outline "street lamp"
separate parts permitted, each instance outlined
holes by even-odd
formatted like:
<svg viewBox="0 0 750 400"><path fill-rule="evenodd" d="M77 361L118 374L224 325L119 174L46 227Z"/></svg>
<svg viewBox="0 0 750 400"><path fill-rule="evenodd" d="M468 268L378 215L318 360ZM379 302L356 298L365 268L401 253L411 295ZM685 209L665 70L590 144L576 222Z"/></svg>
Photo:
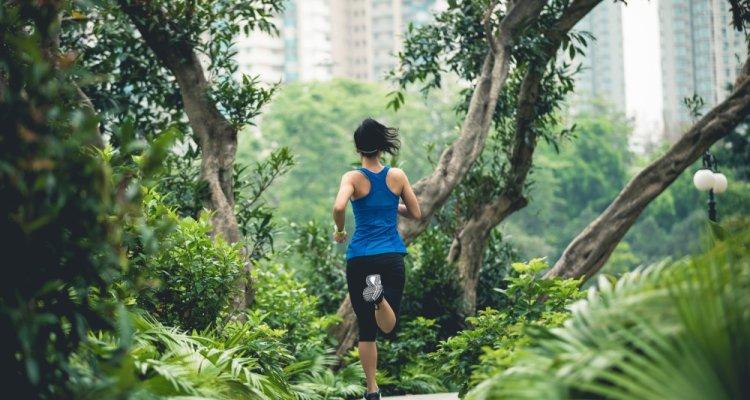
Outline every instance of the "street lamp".
<svg viewBox="0 0 750 400"><path fill-rule="evenodd" d="M714 222L717 222L716 205L714 194L722 193L726 191L728 184L727 179L725 175L717 171L718 168L715 156L706 151L702 157L703 168L697 171L693 177L693 182L696 188L701 191L708 191L709 195L708 206L708 211L709 219Z"/></svg>

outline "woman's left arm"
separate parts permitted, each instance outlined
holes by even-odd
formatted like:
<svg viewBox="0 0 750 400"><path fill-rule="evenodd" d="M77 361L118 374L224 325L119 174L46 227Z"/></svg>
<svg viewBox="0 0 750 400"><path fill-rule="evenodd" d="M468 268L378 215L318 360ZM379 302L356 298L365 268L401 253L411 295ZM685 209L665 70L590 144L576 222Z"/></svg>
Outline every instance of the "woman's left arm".
<svg viewBox="0 0 750 400"><path fill-rule="evenodd" d="M403 204L399 204L398 209L399 214L407 218L411 218L417 220L421 219L421 212L418 200L413 190L406 174L401 170L397 168L399 179L402 185L401 198L403 200Z"/></svg>
<svg viewBox="0 0 750 400"><path fill-rule="evenodd" d="M338 193L334 202L332 214L337 232L343 232L345 227L345 213L348 202L354 192L354 186L351 180L351 175L347 173L342 176L342 177ZM346 239L346 234L340 235L334 234L334 240L340 243L344 242Z"/></svg>

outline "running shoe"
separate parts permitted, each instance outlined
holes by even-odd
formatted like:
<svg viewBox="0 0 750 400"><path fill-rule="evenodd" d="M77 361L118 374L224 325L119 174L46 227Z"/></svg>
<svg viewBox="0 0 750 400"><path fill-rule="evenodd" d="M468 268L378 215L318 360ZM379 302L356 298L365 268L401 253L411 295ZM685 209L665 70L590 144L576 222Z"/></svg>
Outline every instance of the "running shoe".
<svg viewBox="0 0 750 400"><path fill-rule="evenodd" d="M364 398L364 400L381 400L380 391L379 389L375 392L369 393L365 393Z"/></svg>
<svg viewBox="0 0 750 400"><path fill-rule="evenodd" d="M379 304L382 299L383 295L383 287L381 283L381 278L379 274L374 274L366 276L366 287L363 291L363 297L366 302L370 303Z"/></svg>

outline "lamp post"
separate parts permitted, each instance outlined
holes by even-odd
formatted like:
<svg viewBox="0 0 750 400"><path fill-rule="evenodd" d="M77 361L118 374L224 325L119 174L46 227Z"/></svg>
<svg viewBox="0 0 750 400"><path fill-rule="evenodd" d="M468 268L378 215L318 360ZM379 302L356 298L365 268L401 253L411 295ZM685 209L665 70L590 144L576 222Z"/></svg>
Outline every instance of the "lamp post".
<svg viewBox="0 0 750 400"><path fill-rule="evenodd" d="M727 190L728 182L726 176L718 171L718 165L715 157L710 152L706 151L702 158L703 168L694 173L693 182L696 188L701 191L708 191L709 195L708 203L708 213L709 219L713 222L717 221L715 194L722 193Z"/></svg>

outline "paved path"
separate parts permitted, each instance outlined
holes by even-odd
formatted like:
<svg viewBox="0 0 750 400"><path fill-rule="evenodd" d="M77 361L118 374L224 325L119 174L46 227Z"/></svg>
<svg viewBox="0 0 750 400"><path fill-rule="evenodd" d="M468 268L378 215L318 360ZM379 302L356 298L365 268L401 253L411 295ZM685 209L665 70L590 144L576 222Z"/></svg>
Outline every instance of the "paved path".
<svg viewBox="0 0 750 400"><path fill-rule="evenodd" d="M415 395L411 395L391 397L384 397L383 400L458 400L458 396L457 393L445 393L441 394L433 394Z"/></svg>

